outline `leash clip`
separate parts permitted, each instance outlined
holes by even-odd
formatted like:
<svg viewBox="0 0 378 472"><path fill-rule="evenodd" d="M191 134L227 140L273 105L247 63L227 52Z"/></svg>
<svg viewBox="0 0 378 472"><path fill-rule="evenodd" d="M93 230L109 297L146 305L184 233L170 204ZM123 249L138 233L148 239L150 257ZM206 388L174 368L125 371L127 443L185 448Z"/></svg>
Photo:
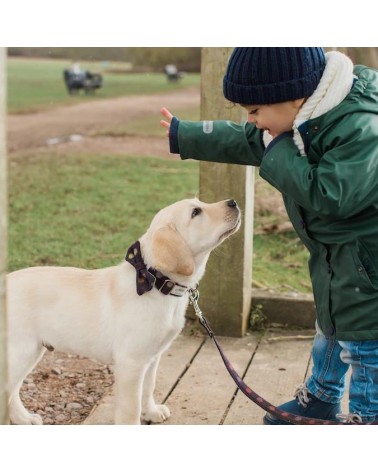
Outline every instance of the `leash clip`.
<svg viewBox="0 0 378 472"><path fill-rule="evenodd" d="M199 294L198 288L197 287L193 289L189 289L189 300L195 311L196 316L199 318L202 323L204 322L204 318L201 310L198 304Z"/></svg>

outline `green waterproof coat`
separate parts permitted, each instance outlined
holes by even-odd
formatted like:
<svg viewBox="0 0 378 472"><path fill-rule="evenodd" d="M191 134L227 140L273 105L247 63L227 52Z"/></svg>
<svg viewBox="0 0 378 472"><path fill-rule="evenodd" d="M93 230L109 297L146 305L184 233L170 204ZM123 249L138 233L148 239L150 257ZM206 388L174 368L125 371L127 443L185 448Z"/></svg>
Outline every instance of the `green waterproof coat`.
<svg viewBox="0 0 378 472"><path fill-rule="evenodd" d="M260 166L260 176L281 192L290 219L298 235L310 252L309 267L317 312L317 321L324 335L340 340L378 340L378 71L357 65L353 71L357 77L349 94L339 105L326 113L301 125L299 130L305 145L307 157L301 157L290 133L279 135L265 150L260 129L249 123L238 124L228 121L199 122L179 121L174 118L171 125L170 138L171 152L179 152L182 159L190 158L198 160Z"/></svg>

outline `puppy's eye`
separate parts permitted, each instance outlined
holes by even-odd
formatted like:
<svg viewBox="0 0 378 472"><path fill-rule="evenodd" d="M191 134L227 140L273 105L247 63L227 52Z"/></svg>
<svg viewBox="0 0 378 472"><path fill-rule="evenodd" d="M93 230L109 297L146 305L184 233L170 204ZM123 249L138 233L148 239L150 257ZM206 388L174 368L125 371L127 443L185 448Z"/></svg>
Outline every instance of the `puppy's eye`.
<svg viewBox="0 0 378 472"><path fill-rule="evenodd" d="M193 218L198 215L202 212L201 208L194 208L192 212L192 218Z"/></svg>

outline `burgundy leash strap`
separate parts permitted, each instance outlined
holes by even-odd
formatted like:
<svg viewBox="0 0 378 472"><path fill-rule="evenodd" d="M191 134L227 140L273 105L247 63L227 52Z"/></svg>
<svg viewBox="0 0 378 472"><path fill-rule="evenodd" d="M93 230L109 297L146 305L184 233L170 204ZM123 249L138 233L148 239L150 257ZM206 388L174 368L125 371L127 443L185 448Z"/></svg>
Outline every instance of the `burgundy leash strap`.
<svg viewBox="0 0 378 472"><path fill-rule="evenodd" d="M216 337L205 318L200 310L198 314L196 307L195 307L198 296L193 302L192 298L191 300L201 324L203 325L209 336L214 342L229 373L240 390L252 401L267 412L272 414L283 421L298 425L362 425L365 423L346 423L328 420L323 420L294 415L288 412L281 410L270 403L255 392L249 387L237 373L225 355ZM367 423L371 425L378 424L378 420L374 422L370 423Z"/></svg>

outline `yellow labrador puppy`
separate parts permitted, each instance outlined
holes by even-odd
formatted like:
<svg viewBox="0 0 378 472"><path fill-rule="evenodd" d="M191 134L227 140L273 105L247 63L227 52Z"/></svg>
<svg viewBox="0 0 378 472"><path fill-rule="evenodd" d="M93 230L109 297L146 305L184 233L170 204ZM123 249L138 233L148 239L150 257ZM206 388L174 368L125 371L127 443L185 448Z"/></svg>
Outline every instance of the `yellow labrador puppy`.
<svg viewBox="0 0 378 472"><path fill-rule="evenodd" d="M170 413L166 405L156 405L153 395L156 373L160 357L183 328L185 311L188 304L188 288L194 288L203 275L210 252L228 236L237 231L240 225L240 210L233 199L207 205L196 198L177 202L160 211L154 218L147 232L129 248L124 262L114 267L93 270L65 267L37 267L20 270L9 274L7 280L7 297L9 320L9 380L10 396L9 405L10 419L13 424L43 424L40 416L28 412L20 401L19 391L23 381L49 348L97 359L106 364L114 364L116 405L115 424L140 424L141 419L158 423L168 418Z"/></svg>

